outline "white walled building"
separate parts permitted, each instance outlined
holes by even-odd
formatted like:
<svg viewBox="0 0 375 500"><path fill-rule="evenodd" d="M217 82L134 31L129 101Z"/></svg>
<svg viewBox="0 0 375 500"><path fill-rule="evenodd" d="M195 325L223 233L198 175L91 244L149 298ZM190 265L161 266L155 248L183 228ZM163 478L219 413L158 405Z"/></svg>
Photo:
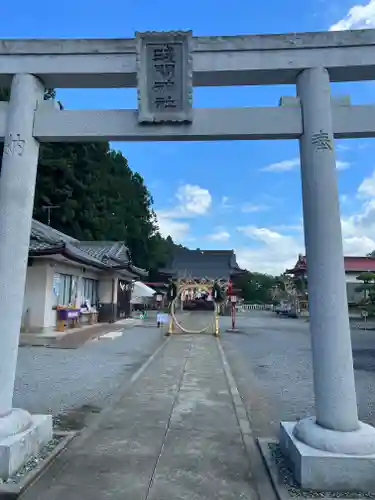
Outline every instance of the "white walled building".
<svg viewBox="0 0 375 500"><path fill-rule="evenodd" d="M22 330L28 332L50 331L56 326L56 306L66 306L70 304L79 307L87 301L92 305L98 307L100 322L112 322L130 315L130 306L132 282L148 274L143 270L133 266L129 251L124 242L80 242L33 219L30 242L28 267L23 304Z"/></svg>
<svg viewBox="0 0 375 500"><path fill-rule="evenodd" d="M345 256L344 259L345 273L347 293L348 303L353 304L359 301L363 297L363 293L356 290L360 285L362 283L356 278L361 274L365 272L371 272L375 273L375 257ZM293 269L287 270L288 274L292 274L296 276L301 275L307 275L307 265L305 256L300 255Z"/></svg>

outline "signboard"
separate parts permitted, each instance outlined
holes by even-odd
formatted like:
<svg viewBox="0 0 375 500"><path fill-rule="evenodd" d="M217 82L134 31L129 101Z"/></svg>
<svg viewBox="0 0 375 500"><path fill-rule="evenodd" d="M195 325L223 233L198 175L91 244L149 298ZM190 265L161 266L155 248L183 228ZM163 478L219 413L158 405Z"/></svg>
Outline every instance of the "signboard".
<svg viewBox="0 0 375 500"><path fill-rule="evenodd" d="M162 295L158 294L157 296L156 294L156 300L157 302L161 302L162 300Z"/></svg>
<svg viewBox="0 0 375 500"><path fill-rule="evenodd" d="M232 295L231 294L230 299L232 303L236 303L237 301L237 299L236 295Z"/></svg>
<svg viewBox="0 0 375 500"><path fill-rule="evenodd" d="M129 284L123 281L119 280L119 285L120 289L122 292L130 290L129 289Z"/></svg>
<svg viewBox="0 0 375 500"><path fill-rule="evenodd" d="M157 316L157 323L164 324L168 324L169 320L169 315L164 313L158 313Z"/></svg>
<svg viewBox="0 0 375 500"><path fill-rule="evenodd" d="M137 47L137 77L138 99L138 122L143 123L184 123L192 121L192 64L191 47L192 31L173 31L171 32L154 32L136 33Z"/></svg>
<svg viewBox="0 0 375 500"><path fill-rule="evenodd" d="M80 315L80 311L78 310L74 311L68 311L67 314L67 318L71 319L75 319L79 317Z"/></svg>

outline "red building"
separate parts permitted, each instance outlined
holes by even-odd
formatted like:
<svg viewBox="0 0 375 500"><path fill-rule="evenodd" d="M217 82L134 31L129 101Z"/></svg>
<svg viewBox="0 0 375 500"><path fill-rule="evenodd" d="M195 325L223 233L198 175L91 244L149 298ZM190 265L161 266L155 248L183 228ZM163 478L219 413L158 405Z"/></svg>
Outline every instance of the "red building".
<svg viewBox="0 0 375 500"><path fill-rule="evenodd" d="M348 301L350 303L357 302L361 297L363 293L356 292L356 288L359 286L359 282L356 278L363 272L375 272L375 257L344 256L344 261L346 277ZM307 277L307 262L305 256L299 255L298 259L293 269L286 270L286 273L298 277Z"/></svg>

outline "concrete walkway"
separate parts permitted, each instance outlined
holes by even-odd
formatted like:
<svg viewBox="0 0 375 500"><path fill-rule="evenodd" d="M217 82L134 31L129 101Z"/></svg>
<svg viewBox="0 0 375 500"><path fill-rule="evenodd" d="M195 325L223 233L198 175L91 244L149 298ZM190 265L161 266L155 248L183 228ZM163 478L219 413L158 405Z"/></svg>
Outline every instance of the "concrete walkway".
<svg viewBox="0 0 375 500"><path fill-rule="evenodd" d="M172 338L158 351L149 364L112 407L104 410L95 423L84 431L56 461L44 475L23 495L22 500L81 500L85 498L92 500L173 500L179 499L200 500L255 500L257 496L251 482L249 458L245 450L247 421L245 415L238 415L238 395L233 394L233 383L219 345L215 338L207 336L182 336Z"/></svg>
<svg viewBox="0 0 375 500"><path fill-rule="evenodd" d="M73 328L67 329L63 332L59 332L53 329L49 332L39 333L20 333L20 346L41 347L51 347L63 349L76 349L88 341L113 331L118 331L131 328L138 325L143 325L141 320L128 318L111 323L97 323L92 325L88 325L78 328Z"/></svg>

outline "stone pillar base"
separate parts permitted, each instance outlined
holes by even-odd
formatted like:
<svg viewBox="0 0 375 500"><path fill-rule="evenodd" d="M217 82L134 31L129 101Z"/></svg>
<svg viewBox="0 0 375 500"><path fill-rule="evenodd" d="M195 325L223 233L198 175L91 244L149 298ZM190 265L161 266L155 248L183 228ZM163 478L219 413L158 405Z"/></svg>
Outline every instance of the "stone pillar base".
<svg viewBox="0 0 375 500"><path fill-rule="evenodd" d="M287 458L290 462L293 470L294 476L303 489L309 489L319 491L340 491L375 492L375 453L366 455L352 454L334 453L317 449L307 445L297 439L294 434L295 422L281 422L279 439L281 451Z"/></svg>
<svg viewBox="0 0 375 500"><path fill-rule="evenodd" d="M37 455L40 451L52 438L53 423L52 422L52 415L32 415L29 424L25 430L12 434L7 437L0 438L0 478L6 480L20 469L24 463L28 461L33 456Z"/></svg>

